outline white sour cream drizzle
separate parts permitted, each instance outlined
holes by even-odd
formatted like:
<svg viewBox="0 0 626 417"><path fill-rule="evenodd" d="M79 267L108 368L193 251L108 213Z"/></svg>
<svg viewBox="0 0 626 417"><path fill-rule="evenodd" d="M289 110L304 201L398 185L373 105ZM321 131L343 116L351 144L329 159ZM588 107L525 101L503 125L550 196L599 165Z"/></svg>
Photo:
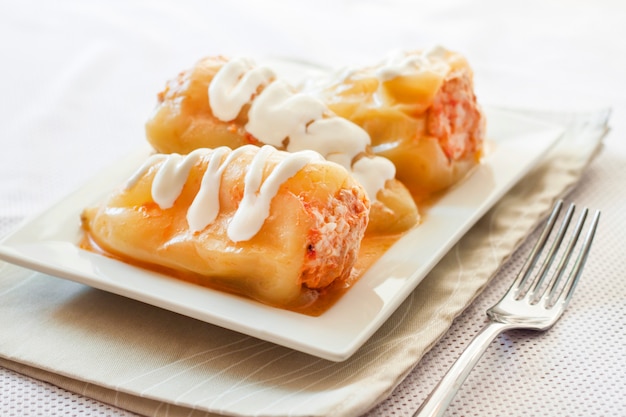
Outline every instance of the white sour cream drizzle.
<svg viewBox="0 0 626 417"><path fill-rule="evenodd" d="M234 242L249 240L258 233L269 214L271 203L281 185L309 163L324 160L318 152L306 151L291 153L284 153L284 159L275 165L264 181L262 179L268 160L278 150L268 145L259 148L249 144L233 150L223 146L214 150L198 149L184 156L175 153L167 155L159 154L151 156L126 183L126 189L133 187L155 164L161 162L153 179L151 190L153 201L163 209L171 208L180 195L192 168L202 158L208 158L207 167L203 175L200 187L187 212L186 218L192 232L201 231L216 219L220 211L219 196L222 176L228 165L232 163L242 154L251 150L257 151L248 167L244 179L243 197L227 229L227 236Z"/></svg>
<svg viewBox="0 0 626 417"><path fill-rule="evenodd" d="M229 121L235 119L243 107L250 99L259 87L268 83L275 78L275 74L269 68L263 67L254 67L250 60L244 59L234 60L229 62L229 71L224 71L220 70L215 76L209 86L209 95L210 103L214 116L223 121Z"/></svg>
<svg viewBox="0 0 626 417"><path fill-rule="evenodd" d="M392 51L385 60L373 67L346 67L328 75L312 80L308 80L303 85L303 90L309 94L316 95L323 95L323 91L345 82L350 79L369 78L375 78L381 83L400 77L416 75L425 72L434 73L441 77L445 77L451 69L448 59L450 52L442 46L436 46L423 51L407 52L402 50Z"/></svg>
<svg viewBox="0 0 626 417"><path fill-rule="evenodd" d="M444 77L448 72L450 67L446 59L448 52L446 49L440 46L436 46L432 48L419 53L409 53L401 51L396 51L391 53L385 62L384 62L376 69L376 76L382 81L387 81L402 76L412 75L421 72L432 72Z"/></svg>
<svg viewBox="0 0 626 417"><path fill-rule="evenodd" d="M232 59L219 70L209 86L209 102L214 116L225 122L235 119L245 104L251 103L245 129L263 143L283 148L289 152L312 150L318 152L326 159L339 164L352 172L355 178L364 188L369 198L375 201L377 192L384 187L386 181L395 177L395 167L391 161L378 156L364 156L354 162L356 157L365 151L370 142L369 135L361 128L348 120L335 116L328 116L328 108L320 99L308 94L294 92L285 82L275 80L275 75L271 70L264 67L254 67L250 61L243 59ZM259 87L266 85L260 94L254 96ZM354 169L358 162L361 169Z"/></svg>

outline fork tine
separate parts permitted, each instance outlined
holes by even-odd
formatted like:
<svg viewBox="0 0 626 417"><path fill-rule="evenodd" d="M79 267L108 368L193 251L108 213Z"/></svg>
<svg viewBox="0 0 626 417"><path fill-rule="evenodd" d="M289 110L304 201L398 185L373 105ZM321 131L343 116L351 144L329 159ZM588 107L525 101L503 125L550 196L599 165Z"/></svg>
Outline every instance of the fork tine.
<svg viewBox="0 0 626 417"><path fill-rule="evenodd" d="M588 209L585 208L581 214L562 257L554 274L554 277L549 287L546 291L547 295L545 300L552 300L555 294L563 276L566 270L566 267L574 251L574 248L578 240L588 213Z"/></svg>
<svg viewBox="0 0 626 417"><path fill-rule="evenodd" d="M563 204L563 200L559 200L555 205L543 229L539 238L535 244L530 254L519 271L511 288L514 298L518 298L523 294L520 294L527 282L538 260L548 238L553 228Z"/></svg>
<svg viewBox="0 0 626 417"><path fill-rule="evenodd" d="M575 263L569 275L566 283L561 290L557 298L551 303L555 304L560 299L564 305L567 305L572 297L576 286L582 274L582 271L585 264L598 226L600 216L600 212L598 209L595 213L590 227L588 231ZM550 294L549 300L553 299L557 286L555 285ZM581 215L580 227L582 230L582 224L584 220ZM580 234L580 230L576 231ZM571 245L574 246L575 242Z"/></svg>
<svg viewBox="0 0 626 417"><path fill-rule="evenodd" d="M543 294L541 290L548 276L549 270L555 259L559 248L565 236L575 209L575 205L571 203L565 215L560 227L548 253L541 267L527 293L531 299L532 304L533 303L537 302ZM564 261L568 260L569 256L563 258L559 265L559 269L565 265ZM572 242L570 239L570 246Z"/></svg>

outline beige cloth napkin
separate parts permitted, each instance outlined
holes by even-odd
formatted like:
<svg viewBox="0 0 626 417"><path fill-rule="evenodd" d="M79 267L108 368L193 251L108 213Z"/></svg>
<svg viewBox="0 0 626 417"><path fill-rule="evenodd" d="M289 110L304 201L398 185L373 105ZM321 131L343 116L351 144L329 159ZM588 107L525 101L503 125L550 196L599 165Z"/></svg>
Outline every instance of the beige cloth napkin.
<svg viewBox="0 0 626 417"><path fill-rule="evenodd" d="M608 111L590 114L533 114L567 127L566 134L540 165L516 186L460 240L376 334L350 359L341 363L330 362L115 295L0 262L0 365L116 406L145 415L158 416L199 416L219 414L245 416L352 416L364 413L389 395L393 389L447 330L453 321L483 289L502 264L550 209L554 201L573 187L596 152L607 129Z"/></svg>

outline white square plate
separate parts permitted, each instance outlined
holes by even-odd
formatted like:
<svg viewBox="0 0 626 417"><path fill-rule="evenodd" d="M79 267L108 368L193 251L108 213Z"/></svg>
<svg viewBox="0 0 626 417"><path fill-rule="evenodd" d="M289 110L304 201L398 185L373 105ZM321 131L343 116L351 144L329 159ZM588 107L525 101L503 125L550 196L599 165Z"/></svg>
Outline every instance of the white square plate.
<svg viewBox="0 0 626 417"><path fill-rule="evenodd" d="M386 320L446 253L485 212L491 207L540 160L563 133L562 129L503 110L487 110L489 149L481 165L460 183L450 190L431 207L423 224L408 233L386 252L340 300L321 316L313 317L271 307L244 298L198 286L80 249L77 245L81 238L80 215L83 208L101 200L111 191L126 180L145 159L150 151L146 148L118 163L51 208L25 223L0 243L0 259L47 274L71 280L124 296L333 361L342 361L351 356Z"/></svg>

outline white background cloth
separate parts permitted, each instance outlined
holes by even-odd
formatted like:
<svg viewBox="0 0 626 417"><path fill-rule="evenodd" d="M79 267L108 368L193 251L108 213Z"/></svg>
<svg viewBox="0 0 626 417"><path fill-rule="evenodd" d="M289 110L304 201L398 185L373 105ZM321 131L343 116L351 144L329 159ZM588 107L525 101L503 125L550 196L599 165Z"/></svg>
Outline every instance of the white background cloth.
<svg viewBox="0 0 626 417"><path fill-rule="evenodd" d="M208 2L75 1L45 2L4 0L0 5L0 73L2 81L0 107L0 231L5 233L26 216L39 212L143 141L143 124L164 81L206 54L290 57L335 67L376 62L394 48L410 49L440 44L465 54L474 68L479 98L483 103L544 110L578 110L612 106L611 131L601 152L570 197L578 203L603 209L602 227L582 283L564 320L543 336L521 332L501 336L477 367L448 411L449 415L626 415L626 363L623 346L626 341L626 292L622 277L625 268L626 218L622 210L626 201L626 34L626 7L619 1L532 1L515 4L495 1L419 2L400 1ZM371 415L410 415L485 321L484 310L499 298L525 253L523 247L495 280L408 377ZM0 368L0 415L128 415L125 411Z"/></svg>

